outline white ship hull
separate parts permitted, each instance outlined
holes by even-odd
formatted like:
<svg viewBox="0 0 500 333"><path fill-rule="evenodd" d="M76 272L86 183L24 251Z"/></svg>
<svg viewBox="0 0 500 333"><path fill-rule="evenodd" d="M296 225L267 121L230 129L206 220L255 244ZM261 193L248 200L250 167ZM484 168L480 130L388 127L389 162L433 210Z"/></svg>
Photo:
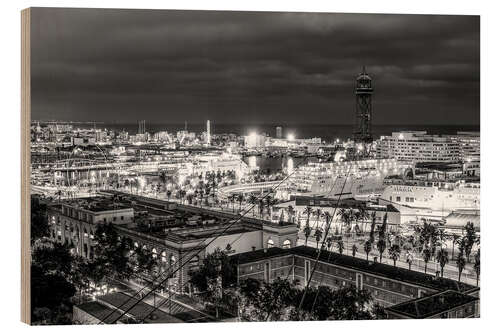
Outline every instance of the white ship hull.
<svg viewBox="0 0 500 333"><path fill-rule="evenodd" d="M413 165L396 161L392 159L374 159L368 160L351 161L330 163L311 163L298 169L286 185L289 194L293 194L314 196L319 196L329 198L354 198L358 200L369 200L380 196L385 189L384 180L387 176L404 175L408 170L413 169Z"/></svg>
<svg viewBox="0 0 500 333"><path fill-rule="evenodd" d="M434 211L447 211L449 212L457 210L479 210L480 206L480 188L478 184L452 184L448 187L438 186L393 185L388 185L379 199L383 202L391 203L397 208L400 206L414 208L428 209Z"/></svg>

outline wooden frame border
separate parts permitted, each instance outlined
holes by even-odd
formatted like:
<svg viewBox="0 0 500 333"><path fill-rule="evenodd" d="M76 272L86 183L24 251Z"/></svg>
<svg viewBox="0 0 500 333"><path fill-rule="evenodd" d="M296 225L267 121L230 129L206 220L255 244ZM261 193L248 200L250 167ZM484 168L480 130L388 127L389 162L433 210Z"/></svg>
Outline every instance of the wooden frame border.
<svg viewBox="0 0 500 333"><path fill-rule="evenodd" d="M30 162L30 142L31 110L31 82L30 78L31 58L30 38L31 22L31 11L29 8L21 11L21 321L31 325L31 306L30 273L31 254L30 247L30 174L31 167Z"/></svg>

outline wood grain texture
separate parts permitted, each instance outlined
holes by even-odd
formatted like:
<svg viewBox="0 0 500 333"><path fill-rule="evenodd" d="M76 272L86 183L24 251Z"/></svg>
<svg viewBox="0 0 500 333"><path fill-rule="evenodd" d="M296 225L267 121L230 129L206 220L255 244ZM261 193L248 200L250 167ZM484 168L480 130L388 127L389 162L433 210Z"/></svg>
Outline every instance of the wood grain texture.
<svg viewBox="0 0 500 333"><path fill-rule="evenodd" d="M31 298L30 287L30 264L31 260L30 249L30 155L30 135L31 103L30 56L31 52L30 45L30 30L31 26L30 21L31 12L29 8L21 11L21 321L31 325L31 315L30 302Z"/></svg>

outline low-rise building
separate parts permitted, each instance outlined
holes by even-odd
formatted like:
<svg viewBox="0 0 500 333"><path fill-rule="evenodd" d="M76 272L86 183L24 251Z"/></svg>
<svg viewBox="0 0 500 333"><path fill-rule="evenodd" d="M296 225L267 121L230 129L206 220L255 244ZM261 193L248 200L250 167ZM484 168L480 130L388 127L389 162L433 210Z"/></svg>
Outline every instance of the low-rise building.
<svg viewBox="0 0 500 333"><path fill-rule="evenodd" d="M218 248L232 254L261 249L270 245L277 247L292 247L297 245L297 225L286 223L281 225L250 217L185 205L113 191L109 191L98 197L63 201L49 207L48 215L52 239L73 246L76 254L93 259L95 244L93 240L96 228L101 223L113 223L121 236L129 238L135 247L140 247L149 252L157 262L157 270L165 272L173 272L169 282L171 286L181 292L188 290L188 273L199 266L205 256ZM154 271L149 278L154 281L155 276Z"/></svg>
<svg viewBox="0 0 500 333"><path fill-rule="evenodd" d="M373 301L386 308L407 302L422 300L431 295L438 295L444 292L451 291L455 295L463 295L459 297L449 297L445 307L440 308L439 314L445 311L452 311L461 306L473 306L472 313L468 311L461 317L479 316L479 288L460 282L445 278L440 278L419 272L366 260L323 250L318 257L318 250L314 248L305 246L300 246L288 249L278 248L265 249L234 255L238 264L238 281L249 278L270 282L278 278L287 279L297 282L299 286L304 287L310 278L310 286L324 285L334 289L350 286L369 291L373 297ZM429 316L436 314L432 312Z"/></svg>
<svg viewBox="0 0 500 333"><path fill-rule="evenodd" d="M458 141L448 136L429 135L426 131L403 131L401 132L393 132L391 136L383 136L377 141L376 148L376 153L378 158L394 158L400 161L421 162L440 162L447 163L461 161L461 147Z"/></svg>

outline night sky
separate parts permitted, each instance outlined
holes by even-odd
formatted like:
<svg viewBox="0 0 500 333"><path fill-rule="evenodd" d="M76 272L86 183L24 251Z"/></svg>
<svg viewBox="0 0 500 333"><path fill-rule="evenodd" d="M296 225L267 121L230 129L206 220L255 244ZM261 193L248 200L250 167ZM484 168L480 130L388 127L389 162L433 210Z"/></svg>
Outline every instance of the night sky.
<svg viewBox="0 0 500 333"><path fill-rule="evenodd" d="M354 80L364 64L374 81L373 124L479 124L480 114L479 16L467 16L333 14L196 11L72 9L49 9L35 8L32 13L32 120L90 121L124 123L134 123L139 119L164 124L201 123L208 119L215 123L260 124L352 124L354 117Z"/></svg>

